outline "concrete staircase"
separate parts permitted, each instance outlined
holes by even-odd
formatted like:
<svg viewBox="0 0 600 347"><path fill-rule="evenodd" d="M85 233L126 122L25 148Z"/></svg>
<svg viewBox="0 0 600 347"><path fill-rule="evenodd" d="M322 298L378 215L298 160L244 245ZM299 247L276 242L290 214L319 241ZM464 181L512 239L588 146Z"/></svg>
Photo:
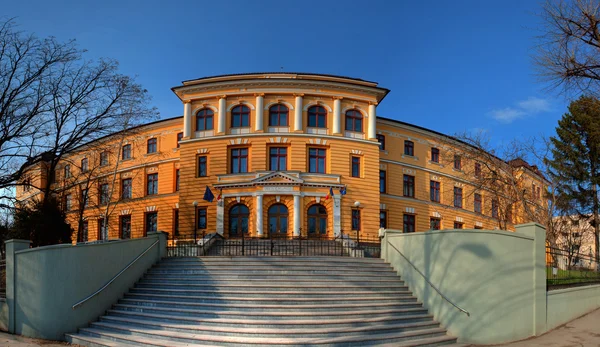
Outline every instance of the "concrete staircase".
<svg viewBox="0 0 600 347"><path fill-rule="evenodd" d="M279 346L434 346L456 343L422 306L389 265L378 259L341 257L199 257L195 258L167 258L149 270L132 289L97 321L73 334L66 334L67 341L84 346Z"/></svg>

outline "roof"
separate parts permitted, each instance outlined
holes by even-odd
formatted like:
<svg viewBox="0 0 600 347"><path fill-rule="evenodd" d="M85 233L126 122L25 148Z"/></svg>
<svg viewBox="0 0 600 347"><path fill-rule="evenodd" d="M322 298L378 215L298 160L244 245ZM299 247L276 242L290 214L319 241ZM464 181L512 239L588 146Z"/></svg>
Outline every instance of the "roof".
<svg viewBox="0 0 600 347"><path fill-rule="evenodd" d="M198 81L215 78L230 77L240 76L261 75L295 75L318 76L347 79L356 81L361 82L371 83L377 85L377 82L375 82L357 78L345 76L329 74L312 73L300 72L281 72L252 72L244 73L224 74L220 75L206 76L194 79L185 80L181 82L185 84L187 82Z"/></svg>

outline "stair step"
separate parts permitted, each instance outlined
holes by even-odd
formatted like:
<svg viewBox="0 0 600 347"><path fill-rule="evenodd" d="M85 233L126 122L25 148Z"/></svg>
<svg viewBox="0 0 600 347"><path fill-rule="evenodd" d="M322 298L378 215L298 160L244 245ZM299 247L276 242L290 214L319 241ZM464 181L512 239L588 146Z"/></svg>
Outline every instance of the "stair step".
<svg viewBox="0 0 600 347"><path fill-rule="evenodd" d="M241 271L237 272L229 271L223 271L205 272L204 270L197 272L170 270L162 272L149 271L143 276L146 278L183 279L194 279L196 280L209 278L228 279L266 279L289 278L296 278L304 280L308 279L319 280L351 279L360 280L399 279L396 273L392 272L364 273L354 273L324 272L304 271L300 272L288 271Z"/></svg>
<svg viewBox="0 0 600 347"><path fill-rule="evenodd" d="M326 284L310 282L302 285L298 283L288 282L282 282L275 285L271 283L266 283L228 282L225 284L214 283L198 284L190 284L166 283L154 281L141 280L136 284L136 288L152 288L175 289L189 289L193 290L202 288L207 289L220 289L248 291L257 291L265 289L276 289L273 287L285 289L296 289L300 288L304 291L337 291L354 290L360 288L366 291L391 290L408 290L408 287L402 283L370 283L366 282L358 283L332 283ZM368 284L368 289L364 287Z"/></svg>
<svg viewBox="0 0 600 347"><path fill-rule="evenodd" d="M146 319L165 322L178 323L185 323L205 326L228 327L240 327L267 328L275 327L279 329L286 329L296 327L315 328L319 328L323 326L350 327L369 326L373 324L382 325L434 321L432 315L426 314L419 314L399 316L385 315L379 315L375 317L365 317L326 319L321 319L313 321L308 320L283 320L275 318L272 319L256 320L248 318L209 318L185 316L129 311L109 309L106 313L112 317L124 317L138 319Z"/></svg>
<svg viewBox="0 0 600 347"><path fill-rule="evenodd" d="M152 328L160 330L201 334L256 337L272 337L282 333L279 327L274 328L206 326L187 323L167 323L153 320L108 316L104 316L100 318L101 323L92 323L91 327L105 328L110 329L111 325L132 326L140 328ZM285 329L285 337L327 337L346 336L360 334L372 334L396 332L403 332L411 330L438 328L439 324L432 321L410 323L382 325L375 325L355 327L336 327L322 326L317 328L301 326Z"/></svg>
<svg viewBox="0 0 600 347"><path fill-rule="evenodd" d="M365 303L388 303L417 302L417 297L406 295L399 296L395 295L383 296L345 296L341 297L338 295L322 296L304 297L275 297L271 296L259 297L235 296L217 296L213 297L184 295L166 295L158 294L136 293L125 293L125 298L147 300L158 300L187 302L204 303L225 303L229 304L246 303L260 303L264 302L269 303L289 304L289 305L301 303L313 303L322 305L354 303L358 302Z"/></svg>
<svg viewBox="0 0 600 347"><path fill-rule="evenodd" d="M214 345L229 346L242 344L247 345L296 346L306 346L310 345L333 346L342 344L349 345L364 345L374 342L384 340L389 343L392 342L401 342L421 338L441 337L445 335L445 330L440 328L421 329L413 331L392 333L355 336L348 336L321 338L257 337L243 337L219 335L197 334L140 328L134 328L129 326L125 327L113 324L106 324L99 328L82 328L80 332L98 336L112 336L115 341L122 342L118 339L123 335L140 337L144 339L161 340L167 342L169 346L183 346L180 344L201 344L208 343ZM452 338L447 337L447 339L452 340Z"/></svg>
<svg viewBox="0 0 600 347"><path fill-rule="evenodd" d="M336 284L363 285L367 283L380 285L385 284L395 284L402 285L405 283L397 278L390 277L373 280L367 280L363 278L358 278L354 277L350 279L344 278L319 279L317 278L311 279L307 277L301 278L295 278L294 276L276 277L265 276L263 277L233 277L227 278L216 276L206 277L208 276L201 276L196 279L188 277L182 277L178 279L153 276L153 277L144 276L138 283L184 284L212 285L216 284L223 285L244 283L250 285L261 285L266 283L271 287L277 287L281 284L294 284L301 286L318 283L322 285Z"/></svg>
<svg viewBox="0 0 600 347"><path fill-rule="evenodd" d="M357 263L361 264L378 263L386 263L382 258L367 258L345 257L327 256L323 257L315 256L287 256L283 257L273 256L266 257L248 256L208 256L204 257L200 256L196 257L192 256L193 257L176 257L166 258L161 261L162 263L183 262L201 262L205 263L218 262L231 262L246 263L251 262L274 263L299 262L306 263L320 262L335 263Z"/></svg>
<svg viewBox="0 0 600 347"><path fill-rule="evenodd" d="M262 290L259 293L242 291L235 289L224 289L220 287L205 289L158 288L150 286L146 287L133 287L130 292L135 293L158 293L168 295L203 295L207 297L219 297L223 295L241 295L245 297L315 297L327 295L333 297L341 297L366 295L373 296L384 296L395 295L400 296L404 295L412 296L412 292L405 289L390 288L392 289L372 291L368 288L355 288L351 290L341 292L331 291L300 291L296 288L289 290Z"/></svg>
<svg viewBox="0 0 600 347"><path fill-rule="evenodd" d="M348 304L342 304L336 303L325 306L317 304L293 304L289 305L283 304L264 303L260 305L252 304L210 303L180 302L172 301L152 300L129 299L126 298L118 300L120 304L129 305L135 305L147 307L184 308L203 310L212 310L216 313L227 311L251 311L262 312L266 311L273 312L277 312L281 311L288 312L292 310L299 312L309 311L310 312L337 310L341 311L350 310L357 310L367 308L386 308L393 309L422 307L422 304L418 302L398 303L394 304L384 303L365 303L361 302Z"/></svg>
<svg viewBox="0 0 600 347"><path fill-rule="evenodd" d="M91 347L126 347L131 345L126 343L118 342L111 340L93 336L81 334L65 334L66 341L73 345L79 345Z"/></svg>

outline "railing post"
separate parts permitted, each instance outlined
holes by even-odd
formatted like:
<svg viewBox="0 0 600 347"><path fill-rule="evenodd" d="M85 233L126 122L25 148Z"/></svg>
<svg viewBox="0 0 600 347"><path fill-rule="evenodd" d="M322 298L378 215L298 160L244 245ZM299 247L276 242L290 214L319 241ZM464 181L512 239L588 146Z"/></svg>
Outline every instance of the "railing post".
<svg viewBox="0 0 600 347"><path fill-rule="evenodd" d="M245 233L243 229L241 230L242 236L242 255L245 255L245 248L244 250L245 244L245 235L244 235Z"/></svg>
<svg viewBox="0 0 600 347"><path fill-rule="evenodd" d="M206 230L204 228L202 231L203 240L202 243L202 256L205 256L206 255L205 244L206 240L205 235Z"/></svg>

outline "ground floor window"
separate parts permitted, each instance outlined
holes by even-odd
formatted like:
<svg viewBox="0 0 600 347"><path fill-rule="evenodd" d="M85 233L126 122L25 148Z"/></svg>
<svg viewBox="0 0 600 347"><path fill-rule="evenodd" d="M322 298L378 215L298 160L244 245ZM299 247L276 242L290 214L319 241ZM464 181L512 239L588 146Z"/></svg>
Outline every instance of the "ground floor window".
<svg viewBox="0 0 600 347"><path fill-rule="evenodd" d="M78 242L87 242L88 240L88 230L89 224L87 220L85 220L81 222L81 230L80 241Z"/></svg>
<svg viewBox="0 0 600 347"><path fill-rule="evenodd" d="M308 219L308 232L309 236L320 235L325 235L327 232L327 211L324 205L316 204L309 207L307 215Z"/></svg>
<svg viewBox="0 0 600 347"><path fill-rule="evenodd" d="M361 226L361 211L358 209L353 209L352 212L352 226L351 224L352 230L359 231Z"/></svg>
<svg viewBox="0 0 600 347"><path fill-rule="evenodd" d="M131 215L124 215L120 217L120 238L123 239L127 239L131 238Z"/></svg>
<svg viewBox="0 0 600 347"><path fill-rule="evenodd" d="M440 230L441 226L441 220L438 218L432 218L434 217L430 218L430 229L433 230Z"/></svg>
<svg viewBox="0 0 600 347"><path fill-rule="evenodd" d="M288 209L285 205L281 204L276 204L271 206L268 210L269 233L276 234L280 234L284 235L287 234L288 222Z"/></svg>
<svg viewBox="0 0 600 347"><path fill-rule="evenodd" d="M249 211L248 207L242 204L237 204L232 207L229 212L229 237L240 237L244 234L248 234L248 229Z"/></svg>
<svg viewBox="0 0 600 347"><path fill-rule="evenodd" d="M459 222L454 222L454 229L463 229L463 223Z"/></svg>
<svg viewBox="0 0 600 347"><path fill-rule="evenodd" d="M380 228L387 228L387 211L381 210L379 216L379 220Z"/></svg>
<svg viewBox="0 0 600 347"><path fill-rule="evenodd" d="M97 240L104 240L104 236L105 234L108 238L108 224L107 222L108 218L101 218L99 219L98 220L98 229Z"/></svg>
<svg viewBox="0 0 600 347"><path fill-rule="evenodd" d="M406 233L411 233L415 231L415 215L408 214L404 214L403 217L403 232Z"/></svg>
<svg viewBox="0 0 600 347"><path fill-rule="evenodd" d="M204 230L208 229L207 228L207 211L206 207L202 207L197 209L197 229Z"/></svg>
<svg viewBox="0 0 600 347"><path fill-rule="evenodd" d="M179 210L177 209L175 209L173 215L173 234L174 236L178 236L179 234Z"/></svg>
<svg viewBox="0 0 600 347"><path fill-rule="evenodd" d="M157 227L157 212L150 212L145 214L145 232L146 234L150 232L155 232L158 230Z"/></svg>

